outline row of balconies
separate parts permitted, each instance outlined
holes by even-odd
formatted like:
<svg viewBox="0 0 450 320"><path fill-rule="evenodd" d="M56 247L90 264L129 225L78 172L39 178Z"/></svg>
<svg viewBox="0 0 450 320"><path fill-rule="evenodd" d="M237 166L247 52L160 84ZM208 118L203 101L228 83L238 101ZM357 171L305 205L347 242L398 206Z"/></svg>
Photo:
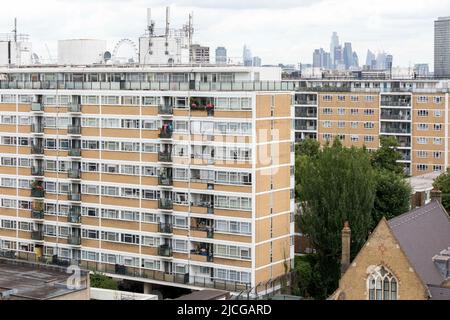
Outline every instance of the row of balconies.
<svg viewBox="0 0 450 320"><path fill-rule="evenodd" d="M69 235L67 238L67 243L70 245L74 245L78 246L81 245L81 235L79 234L75 235ZM32 231L31 234L31 239L37 241L44 241L45 235L43 231L41 230L37 231Z"/></svg>
<svg viewBox="0 0 450 320"><path fill-rule="evenodd" d="M78 103L72 103L67 106L69 114L70 113L80 113L81 111L81 105ZM43 112L44 110L44 104L39 102L35 102L31 103L31 111L36 112Z"/></svg>

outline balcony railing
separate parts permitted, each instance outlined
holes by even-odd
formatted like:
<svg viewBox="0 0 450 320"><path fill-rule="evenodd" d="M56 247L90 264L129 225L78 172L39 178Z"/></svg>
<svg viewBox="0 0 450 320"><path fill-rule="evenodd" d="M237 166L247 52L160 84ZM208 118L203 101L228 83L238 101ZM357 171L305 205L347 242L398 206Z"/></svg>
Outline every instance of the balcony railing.
<svg viewBox="0 0 450 320"><path fill-rule="evenodd" d="M173 179L170 177L159 177L158 180L158 184L164 186L172 186L173 184Z"/></svg>
<svg viewBox="0 0 450 320"><path fill-rule="evenodd" d="M66 196L68 196L68 200L70 201L74 201L78 202L81 201L81 194L77 192L71 192Z"/></svg>
<svg viewBox="0 0 450 320"><path fill-rule="evenodd" d="M44 133L44 127L40 124L33 123L31 126L31 132L33 133L40 134Z"/></svg>
<svg viewBox="0 0 450 320"><path fill-rule="evenodd" d="M172 153L170 152L159 152L158 155L158 161L163 162L172 162Z"/></svg>
<svg viewBox="0 0 450 320"><path fill-rule="evenodd" d="M172 247L168 245L160 245L158 248L158 255L160 256L167 257L171 257L173 254Z"/></svg>
<svg viewBox="0 0 450 320"><path fill-rule="evenodd" d="M294 104L299 105L317 105L317 100L294 100Z"/></svg>
<svg viewBox="0 0 450 320"><path fill-rule="evenodd" d="M68 172L68 177L71 179L80 179L81 177L81 171L78 169L70 169Z"/></svg>
<svg viewBox="0 0 450 320"><path fill-rule="evenodd" d="M81 155L81 149L79 148L70 148L68 152L68 155L72 157L80 157Z"/></svg>
<svg viewBox="0 0 450 320"><path fill-rule="evenodd" d="M81 105L77 103L72 103L68 105L68 111L71 113L80 113L81 111Z"/></svg>
<svg viewBox="0 0 450 320"><path fill-rule="evenodd" d="M73 211L69 211L68 218L69 223L74 223L76 224L81 223L81 215L79 211L77 212Z"/></svg>
<svg viewBox="0 0 450 320"><path fill-rule="evenodd" d="M31 104L31 111L39 112L40 111L44 111L44 107L43 104L34 102L32 103Z"/></svg>
<svg viewBox="0 0 450 320"><path fill-rule="evenodd" d="M73 245L81 245L81 239L80 235L69 235L68 240L68 244Z"/></svg>
<svg viewBox="0 0 450 320"><path fill-rule="evenodd" d="M174 107L170 106L159 105L158 108L158 113L161 115L172 115L173 113L173 108Z"/></svg>
<svg viewBox="0 0 450 320"><path fill-rule="evenodd" d="M385 100L381 100L381 106L388 106L405 107L411 107L411 101L395 101Z"/></svg>
<svg viewBox="0 0 450 320"><path fill-rule="evenodd" d="M44 239L44 235L43 231L32 231L31 234L31 239L34 240L43 241Z"/></svg>
<svg viewBox="0 0 450 320"><path fill-rule="evenodd" d="M312 118L317 118L317 112L296 112L295 115L295 117Z"/></svg>
<svg viewBox="0 0 450 320"><path fill-rule="evenodd" d="M191 226L191 230L200 231L202 231L206 233L206 237L209 238L214 238L214 228L212 227L199 226L195 227L196 226L192 227Z"/></svg>
<svg viewBox="0 0 450 320"><path fill-rule="evenodd" d="M387 127L382 127L381 129L381 133L385 133L402 134L411 134L411 129L409 128L405 128Z"/></svg>
<svg viewBox="0 0 450 320"><path fill-rule="evenodd" d="M90 90L147 90L160 91L164 90L181 91L195 90L198 91L293 91L295 86L295 82L275 81L246 81L224 82L200 82L196 81L192 83L186 82L129 81L111 82L86 82L56 81L0 81L0 89L32 89L36 90L41 89ZM321 87L313 88L302 88L303 91L319 91ZM331 90L328 86L324 91ZM341 86L336 89L344 89ZM346 91L350 91L349 87Z"/></svg>
<svg viewBox="0 0 450 320"><path fill-rule="evenodd" d="M159 138L164 139L171 139L172 137L173 132L171 131L165 131L161 130L159 134Z"/></svg>
<svg viewBox="0 0 450 320"><path fill-rule="evenodd" d="M31 197L39 198L43 198L45 192L43 188L32 188L31 191Z"/></svg>
<svg viewBox="0 0 450 320"><path fill-rule="evenodd" d="M44 211L41 209L32 209L31 211L31 215L32 219L40 219L40 220L44 219Z"/></svg>
<svg viewBox="0 0 450 320"><path fill-rule="evenodd" d="M39 146L32 143L31 146L31 154L39 155L43 155L44 154L44 150L43 146Z"/></svg>
<svg viewBox="0 0 450 320"><path fill-rule="evenodd" d="M158 207L159 209L172 210L173 208L173 201L170 199L162 198L164 199L159 199L158 203Z"/></svg>
<svg viewBox="0 0 450 320"><path fill-rule="evenodd" d="M68 125L68 134L76 135L80 135L81 133L81 126L77 125Z"/></svg>
<svg viewBox="0 0 450 320"><path fill-rule="evenodd" d="M173 233L173 228L172 224L168 223L160 223L158 227L158 232L162 233L166 233L168 234Z"/></svg>
<svg viewBox="0 0 450 320"><path fill-rule="evenodd" d="M42 167L43 166L32 166L31 171L31 175L36 176L42 176L44 175L44 171Z"/></svg>
<svg viewBox="0 0 450 320"><path fill-rule="evenodd" d="M402 115L398 114L389 114L381 112L380 119L383 120L383 119L390 120L411 120L411 115L409 114Z"/></svg>

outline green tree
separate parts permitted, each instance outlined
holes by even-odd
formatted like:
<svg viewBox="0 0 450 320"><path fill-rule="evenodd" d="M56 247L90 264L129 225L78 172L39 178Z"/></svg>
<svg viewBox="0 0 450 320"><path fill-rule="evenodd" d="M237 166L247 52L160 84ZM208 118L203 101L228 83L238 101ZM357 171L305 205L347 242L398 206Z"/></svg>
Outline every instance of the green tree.
<svg viewBox="0 0 450 320"><path fill-rule="evenodd" d="M375 194L375 178L369 154L361 148L344 148L337 140L330 146L326 146L320 150L316 157L298 162L299 168L298 194L302 209L301 222L302 228L309 237L317 252L318 260L317 270L320 275L323 293L317 294L316 298L325 298L337 288L340 275L341 238L340 236L344 221L349 221L352 231L351 253L353 258L364 243L372 225L372 212Z"/></svg>
<svg viewBox="0 0 450 320"><path fill-rule="evenodd" d="M433 183L433 187L441 191L442 193L442 203L447 212L450 212L450 168L447 168L447 170L438 176Z"/></svg>
<svg viewBox="0 0 450 320"><path fill-rule="evenodd" d="M105 289L118 290L118 283L111 278L99 273L95 273L90 275L90 283L91 287L101 288Z"/></svg>
<svg viewBox="0 0 450 320"><path fill-rule="evenodd" d="M409 184L403 176L391 171L385 170L377 170L375 175L376 185L374 206L372 212L372 221L373 219L372 230L384 215L385 219L390 219L408 211L410 207L410 202L411 188Z"/></svg>
<svg viewBox="0 0 450 320"><path fill-rule="evenodd" d="M317 140L308 138L299 142L296 146L297 149L296 152L299 156L316 157L319 153L320 148L320 144Z"/></svg>
<svg viewBox="0 0 450 320"><path fill-rule="evenodd" d="M403 165L397 161L402 159L402 155L398 150L398 142L396 138L392 136L380 136L380 148L372 153L372 164L375 169L380 170L387 170L403 175L404 173L403 169Z"/></svg>

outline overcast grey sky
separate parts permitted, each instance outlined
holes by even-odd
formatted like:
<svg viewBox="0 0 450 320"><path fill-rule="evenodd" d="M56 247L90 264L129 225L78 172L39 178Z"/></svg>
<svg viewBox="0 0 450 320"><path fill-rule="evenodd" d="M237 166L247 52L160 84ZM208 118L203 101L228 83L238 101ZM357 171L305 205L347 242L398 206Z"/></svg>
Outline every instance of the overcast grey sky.
<svg viewBox="0 0 450 320"><path fill-rule="evenodd" d="M143 33L146 25L146 8L151 7L156 26L164 27L165 5L171 5L172 26L180 26L187 21L188 12L194 12L194 42L210 46L213 51L219 44L227 47L230 56L237 57L242 55L242 48L245 43L251 48L253 54L262 57L264 64L311 62L313 49L322 47L328 51L332 31L337 31L342 42L347 41L352 42L361 62L365 61L367 48L377 51L386 50L394 55L394 65L408 66L417 63L433 63L433 22L437 16L450 16L450 0L306 0L181 0L175 1L153 0L17 0L8 2L7 8L3 5L0 15L0 32L8 32L12 30L14 16L18 18L19 32L30 34L35 51L44 58L49 58L45 44L50 48L52 55L56 57L56 41L60 39L81 38L98 38L108 40L109 49L112 50L116 42L123 38L129 38L134 41Z"/></svg>

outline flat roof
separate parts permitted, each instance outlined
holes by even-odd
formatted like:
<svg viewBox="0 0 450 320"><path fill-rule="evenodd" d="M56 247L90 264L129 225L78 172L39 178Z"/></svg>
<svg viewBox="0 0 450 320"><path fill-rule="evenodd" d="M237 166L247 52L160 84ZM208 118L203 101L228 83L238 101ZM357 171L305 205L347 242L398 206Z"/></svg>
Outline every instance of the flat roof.
<svg viewBox="0 0 450 320"><path fill-rule="evenodd" d="M72 275L72 273L66 273L66 268L41 264L18 260L0 258L0 295L6 291L14 290L14 293L8 298L11 300L47 300L86 289L86 281L82 282L81 288L75 289L68 288L67 281ZM88 273L84 271L80 274L86 280Z"/></svg>

